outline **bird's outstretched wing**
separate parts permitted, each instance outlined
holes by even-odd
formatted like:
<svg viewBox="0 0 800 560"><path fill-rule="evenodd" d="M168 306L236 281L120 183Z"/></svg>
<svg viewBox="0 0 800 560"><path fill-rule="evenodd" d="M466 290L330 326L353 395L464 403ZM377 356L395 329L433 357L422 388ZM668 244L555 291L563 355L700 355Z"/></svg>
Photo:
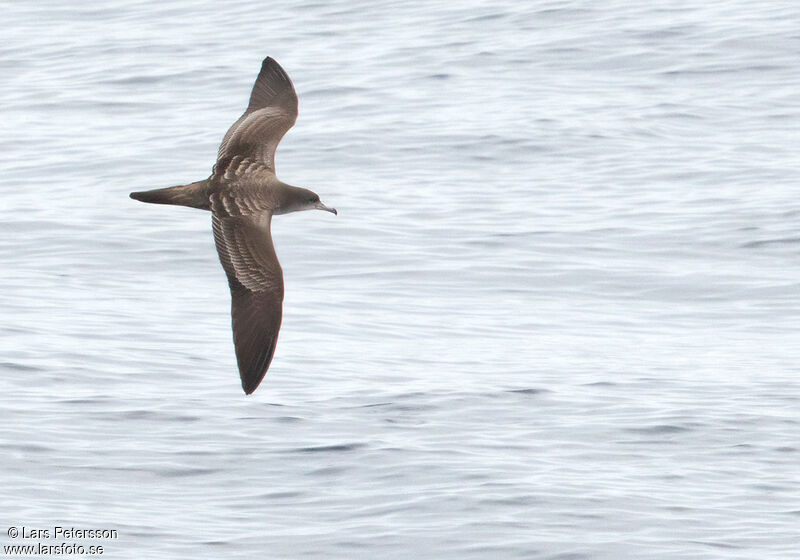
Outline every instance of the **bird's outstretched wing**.
<svg viewBox="0 0 800 560"><path fill-rule="evenodd" d="M245 393L250 394L257 388L265 375L274 354L282 317L283 283L282 271L275 252L270 233L271 214L267 212L244 215L228 215L216 196L211 196L214 239L221 263L227 275L232 297L232 316L233 336L242 385Z"/></svg>
<svg viewBox="0 0 800 560"><path fill-rule="evenodd" d="M224 173L235 156L257 161L275 173L274 155L278 144L284 135L296 122L298 103L296 93L289 77L280 65L268 56L262 63L261 70L254 85L246 111L230 128L225 135L219 149L216 166L216 173Z"/></svg>

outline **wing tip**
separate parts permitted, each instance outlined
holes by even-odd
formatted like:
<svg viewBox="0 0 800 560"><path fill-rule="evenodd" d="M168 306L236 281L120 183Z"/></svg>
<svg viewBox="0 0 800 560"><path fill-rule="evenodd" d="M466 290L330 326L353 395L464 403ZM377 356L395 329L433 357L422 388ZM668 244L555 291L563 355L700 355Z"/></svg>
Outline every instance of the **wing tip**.
<svg viewBox="0 0 800 560"><path fill-rule="evenodd" d="M260 385L264 378L266 374L266 369L259 376L251 377L245 375L241 375L241 383L243 391L246 395L250 395L255 392Z"/></svg>
<svg viewBox="0 0 800 560"><path fill-rule="evenodd" d="M263 60L261 68L252 89L247 111L253 111L271 105L278 105L288 113L296 116L297 108L297 99L292 82L287 72L271 57L267 57Z"/></svg>
<svg viewBox="0 0 800 560"><path fill-rule="evenodd" d="M245 394L249 395L256 391L266 376L273 358L277 340L277 332L267 347L259 353L257 357L252 356L242 351L239 344L235 344L236 348L237 362L239 369L241 384Z"/></svg>
<svg viewBox="0 0 800 560"><path fill-rule="evenodd" d="M288 78L288 75L285 71L275 59L268 55L262 62L260 74L268 69L274 69L280 74L282 78Z"/></svg>
<svg viewBox="0 0 800 560"><path fill-rule="evenodd" d="M257 390L258 385L257 385L253 387L247 387L243 382L242 386L243 390L246 395L250 395L255 392L256 388Z"/></svg>

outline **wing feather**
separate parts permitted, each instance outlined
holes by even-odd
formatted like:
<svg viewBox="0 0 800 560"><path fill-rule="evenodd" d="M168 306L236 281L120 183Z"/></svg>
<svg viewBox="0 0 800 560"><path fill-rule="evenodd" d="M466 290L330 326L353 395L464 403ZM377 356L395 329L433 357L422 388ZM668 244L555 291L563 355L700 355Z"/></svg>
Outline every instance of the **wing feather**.
<svg viewBox="0 0 800 560"><path fill-rule="evenodd" d="M227 130L219 149L216 166L217 173L223 173L234 157L239 156L260 161L274 173L275 169L274 156L276 148L284 135L295 123L297 116L297 96L289 76L272 58L268 57L263 61L261 70L253 87L247 109L237 121Z"/></svg>
<svg viewBox="0 0 800 560"><path fill-rule="evenodd" d="M212 219L215 242L221 263L227 275L232 297L232 321L235 350L243 389L248 395L256 389L265 375L274 354L282 317L283 285L282 271L275 252L270 233L271 214L267 212L245 215L228 216L213 196L212 201Z"/></svg>

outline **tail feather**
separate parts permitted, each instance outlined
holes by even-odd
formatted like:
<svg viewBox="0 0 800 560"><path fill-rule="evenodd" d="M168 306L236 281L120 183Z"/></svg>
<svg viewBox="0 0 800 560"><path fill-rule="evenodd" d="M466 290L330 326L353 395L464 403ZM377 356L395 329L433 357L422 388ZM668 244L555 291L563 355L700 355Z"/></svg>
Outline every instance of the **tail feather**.
<svg viewBox="0 0 800 560"><path fill-rule="evenodd" d="M149 203L179 205L208 210L210 210L210 205L207 191L208 181L204 180L190 184L130 193L130 197L136 200Z"/></svg>

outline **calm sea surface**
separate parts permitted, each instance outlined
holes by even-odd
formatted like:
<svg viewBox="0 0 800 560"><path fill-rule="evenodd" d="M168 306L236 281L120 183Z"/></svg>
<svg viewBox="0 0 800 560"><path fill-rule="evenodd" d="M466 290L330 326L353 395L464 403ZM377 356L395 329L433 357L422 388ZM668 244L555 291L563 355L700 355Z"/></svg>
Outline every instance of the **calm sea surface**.
<svg viewBox="0 0 800 560"><path fill-rule="evenodd" d="M794 2L386 2L102 1L3 2L0 110L0 542L104 545L104 558L627 559L797 559L800 540L800 6ZM293 78L300 100L300 117L277 151L279 177L318 192L340 215L312 212L277 217L272 228L287 282L283 328L272 367L260 389L250 398L241 392L231 339L228 290L205 212L133 202L127 193L206 178L225 130L241 114L263 57L276 57ZM7 527L51 528L116 528L118 539L9 538Z"/></svg>

